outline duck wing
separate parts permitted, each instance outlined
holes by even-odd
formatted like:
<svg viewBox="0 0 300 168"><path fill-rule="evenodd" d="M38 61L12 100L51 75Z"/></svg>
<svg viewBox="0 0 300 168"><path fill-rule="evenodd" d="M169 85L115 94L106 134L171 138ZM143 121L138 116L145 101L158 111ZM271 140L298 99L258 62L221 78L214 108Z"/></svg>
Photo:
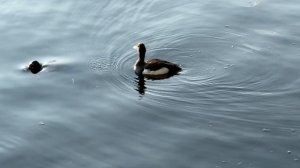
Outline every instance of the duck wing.
<svg viewBox="0 0 300 168"><path fill-rule="evenodd" d="M180 71L181 69L178 65L164 60L156 59L149 59L151 60L147 60L145 65L144 69L149 69L151 71L155 71L160 69L164 67L168 68L169 70Z"/></svg>
<svg viewBox="0 0 300 168"><path fill-rule="evenodd" d="M158 59L150 59L152 60L147 60L144 68L147 69L149 69L151 71L155 71L164 67L169 67L166 65L171 63L170 62Z"/></svg>

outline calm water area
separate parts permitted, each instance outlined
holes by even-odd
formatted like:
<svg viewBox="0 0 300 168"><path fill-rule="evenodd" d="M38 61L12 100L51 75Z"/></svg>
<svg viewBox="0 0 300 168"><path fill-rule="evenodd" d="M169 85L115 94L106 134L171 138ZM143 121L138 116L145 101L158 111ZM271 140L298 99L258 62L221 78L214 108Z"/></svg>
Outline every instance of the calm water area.
<svg viewBox="0 0 300 168"><path fill-rule="evenodd" d="M300 168L300 0L295 0L127 0L89 0L85 1L65 0L0 0L0 168ZM179 74L165 80L151 80L137 77L133 70L133 65L137 58L137 53L132 47L139 42L143 42L147 48L146 58L158 58L180 64L183 70ZM37 60L48 66L36 75L24 70L31 60Z"/></svg>

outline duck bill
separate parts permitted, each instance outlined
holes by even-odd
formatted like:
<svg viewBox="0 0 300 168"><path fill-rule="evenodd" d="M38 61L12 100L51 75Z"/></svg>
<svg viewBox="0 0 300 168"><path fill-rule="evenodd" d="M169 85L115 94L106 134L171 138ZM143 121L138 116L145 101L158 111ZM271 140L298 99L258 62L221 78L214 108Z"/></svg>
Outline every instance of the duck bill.
<svg viewBox="0 0 300 168"><path fill-rule="evenodd" d="M133 49L138 50L138 46L134 45L136 46L133 46Z"/></svg>

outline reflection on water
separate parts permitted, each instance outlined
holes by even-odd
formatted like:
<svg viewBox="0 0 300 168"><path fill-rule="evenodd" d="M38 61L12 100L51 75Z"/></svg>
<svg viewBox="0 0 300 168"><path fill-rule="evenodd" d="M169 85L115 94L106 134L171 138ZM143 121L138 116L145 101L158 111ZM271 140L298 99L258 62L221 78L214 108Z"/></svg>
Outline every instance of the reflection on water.
<svg viewBox="0 0 300 168"><path fill-rule="evenodd" d="M145 94L145 90L147 89L145 85L145 79L143 75L139 75L136 79L135 77L136 81L135 79L136 85L136 92L137 90L139 94L144 95Z"/></svg>
<svg viewBox="0 0 300 168"><path fill-rule="evenodd" d="M281 167L298 168L300 156L300 118L299 114L300 80L300 36L299 32L300 6L298 0L243 0L239 1L197 0L176 0L171 2L166 0L124 1L117 0L91 1L52 0L36 1L0 0L0 49L1 53L0 80L0 168L39 167L59 168L96 167L170 167L174 168L193 167ZM180 74L161 80L154 80L135 75L132 67L137 57L131 46L140 41L146 42L148 48L147 58L157 58L180 64L184 69ZM37 60L47 67L35 75L19 72L31 60Z"/></svg>
<svg viewBox="0 0 300 168"><path fill-rule="evenodd" d="M140 92L139 93L139 94L144 95L147 88L146 86L146 82L145 79L149 80L156 81L167 79L175 75L173 74L159 75L155 76L151 75L152 76L147 76L140 74L138 75L137 73L137 77L135 79L136 87L136 91ZM176 75L178 75L177 73Z"/></svg>

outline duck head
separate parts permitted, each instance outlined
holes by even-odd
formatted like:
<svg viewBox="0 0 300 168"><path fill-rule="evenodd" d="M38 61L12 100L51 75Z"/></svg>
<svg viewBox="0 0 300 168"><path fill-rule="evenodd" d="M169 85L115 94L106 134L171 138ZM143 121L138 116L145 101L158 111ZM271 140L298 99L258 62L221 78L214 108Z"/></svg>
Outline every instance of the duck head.
<svg viewBox="0 0 300 168"><path fill-rule="evenodd" d="M142 60L146 59L145 58L146 48L144 44L143 43L139 43L133 47L136 51L137 49L137 51L139 54L139 58Z"/></svg>
<svg viewBox="0 0 300 168"><path fill-rule="evenodd" d="M34 74L35 74L41 71L42 69L42 64L41 64L37 61L36 60L32 62L28 67L29 70Z"/></svg>

